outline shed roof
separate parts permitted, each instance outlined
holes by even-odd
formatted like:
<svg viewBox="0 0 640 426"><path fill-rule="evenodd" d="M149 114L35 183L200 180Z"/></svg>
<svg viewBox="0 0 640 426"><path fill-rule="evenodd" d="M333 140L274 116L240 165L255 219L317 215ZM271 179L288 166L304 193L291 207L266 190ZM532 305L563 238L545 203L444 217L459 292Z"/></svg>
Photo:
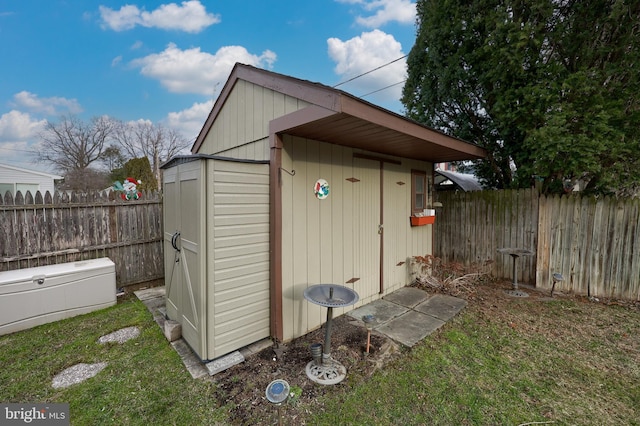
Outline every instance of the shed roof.
<svg viewBox="0 0 640 426"><path fill-rule="evenodd" d="M450 187L460 188L464 191L479 191L483 188L475 177L476 176L450 171L440 170L436 170L435 173L436 174L435 179L436 189L447 189L444 182L451 181Z"/></svg>
<svg viewBox="0 0 640 426"><path fill-rule="evenodd" d="M384 154L433 162L446 162L482 158L486 156L485 150L475 145L453 137L363 100L343 91L321 84L295 78L242 64L236 64L192 148L192 153L197 153L213 123L237 81L242 80L309 102L311 106L273 120L270 124L271 132L287 134L369 151Z"/></svg>

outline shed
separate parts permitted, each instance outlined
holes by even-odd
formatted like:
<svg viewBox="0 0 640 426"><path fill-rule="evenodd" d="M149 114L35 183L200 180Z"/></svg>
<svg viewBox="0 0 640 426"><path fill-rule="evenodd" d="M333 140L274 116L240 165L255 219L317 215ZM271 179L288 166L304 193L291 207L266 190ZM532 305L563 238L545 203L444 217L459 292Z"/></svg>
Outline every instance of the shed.
<svg viewBox="0 0 640 426"><path fill-rule="evenodd" d="M53 195L55 188L55 181L63 179L63 177L44 172L26 169L8 165L0 164L0 196L4 196L7 191L15 196L16 192L20 191L24 197L28 190L35 197L36 192L40 191L43 196L48 191Z"/></svg>
<svg viewBox="0 0 640 426"><path fill-rule="evenodd" d="M432 253L432 225L412 226L410 219L430 208L433 200L433 163L482 158L485 150L412 121L334 88L237 63L192 147L192 156L175 158L164 165L165 213L165 268L168 316L181 322L185 339L202 359L213 359L267 336L286 342L320 327L325 318L321 308L304 300L303 293L308 286L320 283L335 283L350 287L359 294L359 303L353 306L335 310L336 315L375 300L410 283L408 261L412 256Z"/></svg>

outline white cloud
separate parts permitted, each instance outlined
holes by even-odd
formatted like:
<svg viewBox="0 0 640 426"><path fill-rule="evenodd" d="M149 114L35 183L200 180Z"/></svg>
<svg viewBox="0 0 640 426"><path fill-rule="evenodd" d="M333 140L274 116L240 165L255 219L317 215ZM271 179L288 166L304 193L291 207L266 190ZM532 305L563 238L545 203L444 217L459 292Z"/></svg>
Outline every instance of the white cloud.
<svg viewBox="0 0 640 426"><path fill-rule="evenodd" d="M19 167L33 168L30 153L34 151L37 143L37 136L43 129L46 124L46 120L36 120L27 113L14 110L0 115L0 163L15 165Z"/></svg>
<svg viewBox="0 0 640 426"><path fill-rule="evenodd" d="M346 41L335 38L327 39L329 56L336 64L334 70L340 77L341 82L347 80L403 57L402 46L394 37L379 30L361 33L363 34ZM398 100L401 96L403 84L396 84L403 82L406 78L406 59L399 60L354 80L338 88L351 92L358 97L389 86L396 85L380 92L377 98L383 98L387 100Z"/></svg>
<svg viewBox="0 0 640 426"><path fill-rule="evenodd" d="M146 56L132 61L133 65L141 68L141 72L144 76L156 79L171 92L178 93L194 93L212 97L217 84L225 81L235 63L239 62L258 67L271 67L276 59L276 54L269 50L264 51L260 56L249 53L243 46L230 46L222 47L214 54L200 51L200 47L182 50L171 42L163 52Z"/></svg>
<svg viewBox="0 0 640 426"><path fill-rule="evenodd" d="M42 113L46 115L59 115L68 113L75 114L82 112L82 108L76 99L70 99L59 97L41 98L34 94L27 91L23 91L14 95L13 102L16 106L23 108L35 113Z"/></svg>
<svg viewBox="0 0 640 426"><path fill-rule="evenodd" d="M46 120L37 120L31 117L30 114L15 110L13 110L0 116L0 141L4 143L7 142L26 144L26 140L32 138L36 137L46 124Z"/></svg>
<svg viewBox="0 0 640 426"><path fill-rule="evenodd" d="M182 134L189 140L195 140L203 126L215 102L211 100L201 103L194 103L190 108L177 112L172 112L168 114L166 121L167 126L176 130Z"/></svg>
<svg viewBox="0 0 640 426"><path fill-rule="evenodd" d="M109 28L115 31L122 31L131 29L138 25L150 28L158 28L168 30L179 30L191 33L197 33L209 26L220 22L220 15L208 13L203 5L197 0L184 1L179 5L175 3L165 4L150 12L140 9L135 5L124 5L117 11L105 6L99 6L100 15L103 21L103 28Z"/></svg>
<svg viewBox="0 0 640 426"><path fill-rule="evenodd" d="M361 6L367 12L375 12L373 15L356 17L356 22L360 25L370 28L378 28L390 22L397 22L401 24L414 24L416 17L416 3L413 3L409 0L337 0L343 3L354 4Z"/></svg>

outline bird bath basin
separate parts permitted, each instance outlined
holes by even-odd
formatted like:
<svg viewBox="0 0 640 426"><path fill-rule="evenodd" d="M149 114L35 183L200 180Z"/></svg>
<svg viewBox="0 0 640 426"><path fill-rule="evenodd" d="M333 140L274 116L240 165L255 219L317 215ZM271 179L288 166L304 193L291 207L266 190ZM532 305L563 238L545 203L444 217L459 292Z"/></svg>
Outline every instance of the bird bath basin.
<svg viewBox="0 0 640 426"><path fill-rule="evenodd" d="M305 299L317 305L329 308L342 307L350 306L356 303L359 299L358 294L353 290L343 286L334 284L318 284L307 288L304 292Z"/></svg>
<svg viewBox="0 0 640 426"><path fill-rule="evenodd" d="M327 319L325 325L325 341L321 360L321 364L314 361L309 362L306 367L307 376L316 383L327 385L339 383L346 377L346 368L341 364L331 358L330 351L330 345L331 329L333 314L333 308L338 308L354 305L359 299L358 294L352 289L336 284L319 284L308 287L304 292L304 298L314 304L327 308Z"/></svg>

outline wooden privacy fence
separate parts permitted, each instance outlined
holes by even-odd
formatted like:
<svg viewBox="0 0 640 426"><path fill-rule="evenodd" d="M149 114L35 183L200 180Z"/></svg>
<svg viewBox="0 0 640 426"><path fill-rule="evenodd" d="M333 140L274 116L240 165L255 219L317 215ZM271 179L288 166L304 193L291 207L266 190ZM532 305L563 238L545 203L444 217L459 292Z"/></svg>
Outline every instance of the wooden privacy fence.
<svg viewBox="0 0 640 426"><path fill-rule="evenodd" d="M10 270L104 257L108 257L116 264L116 281L120 287L161 278L164 274L162 239L162 200L159 192L145 192L139 200L124 201L115 193L76 193L56 192L53 196L48 192L43 196L38 191L34 198L29 191L24 197L19 191L14 198L8 193L0 199L0 271Z"/></svg>
<svg viewBox="0 0 640 426"><path fill-rule="evenodd" d="M522 248L537 251L538 193L533 190L505 190L503 191L447 192L438 193L438 201L444 205L438 209L434 226L434 255L448 262L460 262L466 264L494 261L491 270L494 275L500 278L508 278L512 276L512 257L496 252L501 248ZM518 281L529 283L535 282L535 256L525 256L518 260Z"/></svg>
<svg viewBox="0 0 640 426"><path fill-rule="evenodd" d="M518 281L534 285L545 290L552 287L552 273L561 273L565 280L556 284L556 289L596 297L640 300L640 199L593 198L574 194L560 197L539 195L535 189L494 191L438 193L438 199L444 206L438 211L434 231L434 255L448 262L460 262L465 264L494 260L492 272L497 278L512 279L511 258L496 251L500 248L507 247L534 250L535 256L518 258Z"/></svg>
<svg viewBox="0 0 640 426"><path fill-rule="evenodd" d="M539 237L537 264L537 285L546 288L551 286L551 275L555 272L561 273L565 279L565 283L559 283L556 288L566 289L579 294L600 297L640 300L640 199L619 199L607 197L597 199L572 195L562 197L556 196L540 197Z"/></svg>

